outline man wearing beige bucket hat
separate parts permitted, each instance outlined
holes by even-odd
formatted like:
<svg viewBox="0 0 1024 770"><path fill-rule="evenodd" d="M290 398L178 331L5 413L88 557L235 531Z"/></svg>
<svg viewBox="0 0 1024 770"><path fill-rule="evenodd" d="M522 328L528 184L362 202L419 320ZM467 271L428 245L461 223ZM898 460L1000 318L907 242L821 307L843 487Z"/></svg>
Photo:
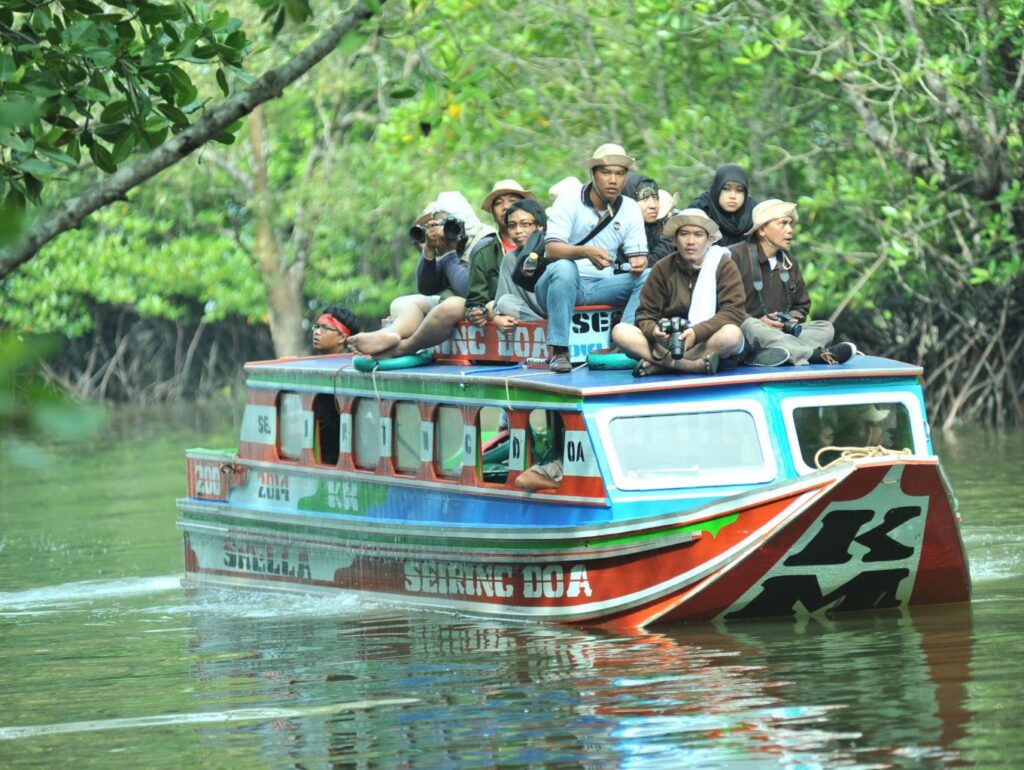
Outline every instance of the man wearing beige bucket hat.
<svg viewBox="0 0 1024 770"><path fill-rule="evenodd" d="M505 214L515 202L526 199L536 200L536 196L513 179L505 179L494 183L491 190L484 199L481 208L491 214L498 228L497 235L484 241L470 256L470 264L467 293L463 316L466 321L477 326L484 326L488 319L487 305L495 299L498 280L504 256L517 248L510 235L505 220ZM446 338L458 317L445 330L439 329Z"/></svg>
<svg viewBox="0 0 1024 770"><path fill-rule="evenodd" d="M811 304L799 266L790 252L797 217L796 204L776 199L769 199L756 204L752 213L752 226L746 234L746 240L730 245L730 250L742 275L746 296L746 312L749 316L742 326L746 347L746 363L771 367L789 362L796 365L817 364L843 364L856 354L856 346L845 341L832 346L835 330L828 321L807 321Z"/></svg>
<svg viewBox="0 0 1024 770"><path fill-rule="evenodd" d="M641 210L636 201L622 195L627 173L636 168L635 160L618 144L603 144L582 164L590 171L591 181L576 194L564 193L556 199L551 209L545 239L546 268L536 285L535 294L548 319L547 342L551 355L551 370L560 373L571 372L568 343L571 320L575 306L601 304L624 306L622 321L632 322L639 300L639 294L647 275L647 242ZM618 269L614 266L620 251L626 259Z"/></svg>
<svg viewBox="0 0 1024 770"><path fill-rule="evenodd" d="M667 220L664 233L676 245L676 253L667 256L655 264L641 292L635 324L621 323L613 329L612 338L629 356L640 360L633 372L636 377L665 372L714 374L721 359L736 354L744 343L740 326L743 321L745 296L740 275L727 250L713 244L720 235L719 226L700 209L687 209Z"/></svg>

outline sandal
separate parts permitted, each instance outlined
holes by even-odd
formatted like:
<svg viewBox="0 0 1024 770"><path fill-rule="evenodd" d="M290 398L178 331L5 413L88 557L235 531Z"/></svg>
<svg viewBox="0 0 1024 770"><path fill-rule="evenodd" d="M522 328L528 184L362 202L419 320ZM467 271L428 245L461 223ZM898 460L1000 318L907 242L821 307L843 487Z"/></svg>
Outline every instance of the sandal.
<svg viewBox="0 0 1024 770"><path fill-rule="evenodd" d="M632 373L634 377L644 377L659 374L674 373L674 370L666 368L643 358L635 366Z"/></svg>

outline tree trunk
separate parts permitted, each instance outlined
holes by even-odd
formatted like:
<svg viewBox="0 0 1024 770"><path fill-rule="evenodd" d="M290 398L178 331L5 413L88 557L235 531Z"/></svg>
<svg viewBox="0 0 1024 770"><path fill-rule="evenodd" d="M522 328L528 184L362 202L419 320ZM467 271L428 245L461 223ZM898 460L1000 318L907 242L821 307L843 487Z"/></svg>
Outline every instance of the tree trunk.
<svg viewBox="0 0 1024 770"><path fill-rule="evenodd" d="M254 216L255 249L253 255L266 291L268 319L276 355L280 357L303 355L308 353L305 333L301 325L303 314L303 289L305 278L305 263L300 259L292 259L282 252L274 230L271 190L268 183L264 136L263 111L258 106L250 115L248 123L250 136L254 199L251 206Z"/></svg>

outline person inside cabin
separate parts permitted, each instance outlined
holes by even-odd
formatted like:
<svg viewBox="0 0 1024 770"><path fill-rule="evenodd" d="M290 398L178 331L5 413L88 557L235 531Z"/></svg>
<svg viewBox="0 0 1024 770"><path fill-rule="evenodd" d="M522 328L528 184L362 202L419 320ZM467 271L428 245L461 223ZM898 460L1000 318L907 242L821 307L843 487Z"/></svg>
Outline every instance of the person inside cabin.
<svg viewBox="0 0 1024 770"><path fill-rule="evenodd" d="M325 308L317 320L312 326L312 342L315 353L320 354L337 354L349 352L347 344L348 340L351 336L359 333L360 329L358 322L354 314L348 308L336 303Z"/></svg>
<svg viewBox="0 0 1024 770"><path fill-rule="evenodd" d="M482 224L463 195L457 192L441 192L436 200L429 204L410 230L410 237L420 250L416 273L418 294L401 296L392 301L390 308L390 320L378 331L356 334L349 338L349 348L360 354L376 358L389 358L415 351L429 345L414 346L401 344L412 337L423 324L427 323L432 328L454 314L455 320L462 317L469 276L469 257L477 243L495 230ZM449 331L454 322L447 325Z"/></svg>
<svg viewBox="0 0 1024 770"><path fill-rule="evenodd" d="M749 196L749 177L742 168L734 164L724 164L717 169L710 187L691 201L688 207L701 209L719 226L722 236L718 245L728 247L745 239L747 231L752 227L752 211L758 201Z"/></svg>
<svg viewBox="0 0 1024 770"><path fill-rule="evenodd" d="M590 182L576 195L563 194L558 197L552 207L545 238L546 269L537 282L535 293L539 304L548 317L547 342L551 354L550 369L558 374L572 372L568 345L572 314L576 305L606 304L624 306L622 321L633 322L642 288L649 272L647 265L647 243L643 217L638 203L621 195L628 171L636 168L635 160L617 144L603 144L582 164L590 171ZM621 246L626 270L612 268Z"/></svg>
<svg viewBox="0 0 1024 770"><path fill-rule="evenodd" d="M505 256L517 248L517 243L509 230L506 215L511 205L524 200L536 201L536 196L513 179L506 179L495 183L480 207L490 214L498 227L498 234L482 243L471 258L467 293L464 309L464 319L475 326L483 326L488 322L498 288L499 276ZM451 332L451 327L446 331Z"/></svg>
<svg viewBox="0 0 1024 770"><path fill-rule="evenodd" d="M837 421L833 409L802 408L795 411L794 420L804 462L811 468L822 467L837 458L840 454L838 450L820 451L826 448L836 446L836 427Z"/></svg>
<svg viewBox="0 0 1024 770"><path fill-rule="evenodd" d="M850 341L831 345L835 330L828 321L808 321L811 303L799 266L790 251L797 219L796 204L771 198L754 207L751 226L744 241L731 245L730 250L743 280L747 318L742 326L745 342L745 362L752 365L775 366L789 362L796 365L816 364L843 364L856 354L856 348Z"/></svg>
<svg viewBox="0 0 1024 770"><path fill-rule="evenodd" d="M564 476L563 464L564 438L564 424L561 417L556 411L547 412L548 418L548 429L545 434L533 436L533 447L535 463L516 477L514 484L517 488L528 491L551 490L558 488Z"/></svg>
<svg viewBox="0 0 1024 770"><path fill-rule="evenodd" d="M848 418L840 427L839 434L843 446L856 447L887 447L891 446L890 431L888 424L891 410L872 404L868 404L849 411Z"/></svg>
<svg viewBox="0 0 1024 770"><path fill-rule="evenodd" d="M740 325L744 318L744 294L740 275L727 250L714 244L719 234L717 225L700 209L686 209L666 222L665 233L674 240L677 250L675 255L661 260L655 265L641 293L635 324L621 323L612 330L612 339L629 356L640 361L633 370L638 377L661 372L716 373L721 358L737 354L742 344Z"/></svg>
<svg viewBox="0 0 1024 770"><path fill-rule="evenodd" d="M505 255L500 270L492 312L494 324L500 333L507 334L514 330L520 320L535 321L544 319L544 311L538 302L535 293L512 281L512 275L522 249L533 234L546 229L547 217L544 209L536 200L522 200L515 203L506 211L505 216L508 230L517 250Z"/></svg>
<svg viewBox="0 0 1024 770"><path fill-rule="evenodd" d="M652 178L630 171L622 194L637 201L643 217L648 251L647 253L649 266L653 266L657 261L675 251L673 240L663 235L663 228L674 202L672 196L660 188ZM667 202L664 196L668 196Z"/></svg>

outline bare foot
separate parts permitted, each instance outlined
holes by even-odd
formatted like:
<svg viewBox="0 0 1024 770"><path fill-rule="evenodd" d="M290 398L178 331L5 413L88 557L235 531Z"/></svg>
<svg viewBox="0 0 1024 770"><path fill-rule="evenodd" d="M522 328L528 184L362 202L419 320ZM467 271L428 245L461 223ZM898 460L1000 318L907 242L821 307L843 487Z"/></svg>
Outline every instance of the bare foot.
<svg viewBox="0 0 1024 770"><path fill-rule="evenodd" d="M401 338L398 333L387 329L382 329L377 331L361 333L348 338L348 344L351 349L362 355L377 356L390 350L401 342Z"/></svg>

